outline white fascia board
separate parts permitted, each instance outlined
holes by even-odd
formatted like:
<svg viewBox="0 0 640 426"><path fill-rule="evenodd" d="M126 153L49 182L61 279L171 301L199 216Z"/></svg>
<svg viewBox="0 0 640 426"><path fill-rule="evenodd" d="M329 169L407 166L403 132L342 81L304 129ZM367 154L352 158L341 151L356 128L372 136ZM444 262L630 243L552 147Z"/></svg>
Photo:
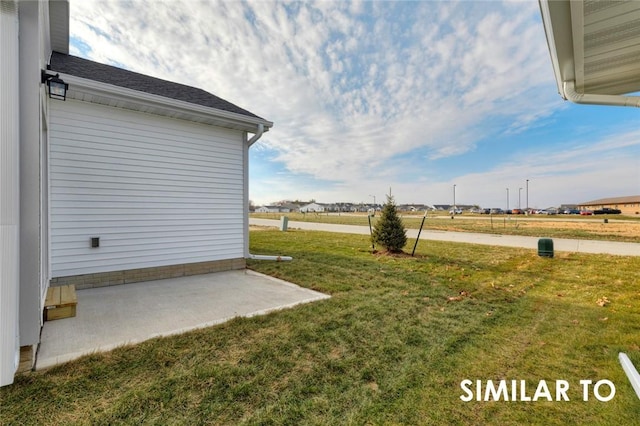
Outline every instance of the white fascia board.
<svg viewBox="0 0 640 426"><path fill-rule="evenodd" d="M543 25L546 35L547 42L552 64L553 70L557 85L559 94L566 100L563 89L563 79L561 74L558 56L551 18L551 13L549 7L549 0L540 0L539 3L542 17Z"/></svg>
<svg viewBox="0 0 640 426"><path fill-rule="evenodd" d="M572 80L576 81L576 64L574 56L574 42L573 38L574 32L573 25L581 26L583 21L573 22L571 10L571 2L567 0L539 0L540 8L547 41L559 94L565 99L569 98L565 91L564 82Z"/></svg>
<svg viewBox="0 0 640 426"><path fill-rule="evenodd" d="M253 117L191 103L157 95L83 78L63 73L59 73L61 79L69 84L69 91L67 95L70 99L76 98L83 99L77 94L84 94L103 97L117 101L132 103L143 107L178 112L190 116L196 121L211 119L227 124L233 128L240 127L251 133L255 133L258 125L262 124L266 133L274 123L257 117Z"/></svg>

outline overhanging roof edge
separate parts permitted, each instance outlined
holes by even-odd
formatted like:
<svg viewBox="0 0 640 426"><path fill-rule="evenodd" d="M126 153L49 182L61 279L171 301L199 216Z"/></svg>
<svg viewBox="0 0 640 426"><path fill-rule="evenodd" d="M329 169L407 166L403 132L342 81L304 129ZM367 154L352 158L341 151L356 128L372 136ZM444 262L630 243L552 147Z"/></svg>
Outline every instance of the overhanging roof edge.
<svg viewBox="0 0 640 426"><path fill-rule="evenodd" d="M541 13L543 25L545 31L548 48L552 64L553 70L557 85L558 93L565 99L567 99L564 94L562 81L563 81L559 63L553 30L553 27L551 19L551 14L549 8L549 4L548 0L539 0L539 5Z"/></svg>
<svg viewBox="0 0 640 426"><path fill-rule="evenodd" d="M140 105L156 107L192 115L195 119L208 117L244 127L242 129L254 133L258 124L263 124L265 133L273 126L273 122L257 117L245 115L191 103L123 87L75 76L69 74L59 73L61 78L69 85L69 98L74 99L75 92L103 96L114 100L125 101Z"/></svg>

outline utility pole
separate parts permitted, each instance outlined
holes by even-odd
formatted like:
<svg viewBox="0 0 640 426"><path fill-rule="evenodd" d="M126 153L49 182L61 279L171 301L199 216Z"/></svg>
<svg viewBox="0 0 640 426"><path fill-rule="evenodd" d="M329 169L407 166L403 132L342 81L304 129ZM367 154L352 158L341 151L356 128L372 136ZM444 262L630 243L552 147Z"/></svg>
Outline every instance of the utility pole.
<svg viewBox="0 0 640 426"><path fill-rule="evenodd" d="M453 213L452 218L455 216L456 212L456 184L453 184Z"/></svg>
<svg viewBox="0 0 640 426"><path fill-rule="evenodd" d="M523 188L519 188L518 199L518 209L522 210L521 209L521 192Z"/></svg>
<svg viewBox="0 0 640 426"><path fill-rule="evenodd" d="M506 188L506 193L507 201L505 213L509 210L509 188Z"/></svg>

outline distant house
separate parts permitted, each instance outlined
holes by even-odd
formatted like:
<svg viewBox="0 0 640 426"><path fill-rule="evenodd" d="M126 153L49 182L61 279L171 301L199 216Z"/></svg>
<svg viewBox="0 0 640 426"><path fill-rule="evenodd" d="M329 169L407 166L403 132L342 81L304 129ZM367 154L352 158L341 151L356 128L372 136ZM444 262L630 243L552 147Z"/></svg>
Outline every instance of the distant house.
<svg viewBox="0 0 640 426"><path fill-rule="evenodd" d="M410 205L404 204L398 206L398 210L403 211L418 212L428 210L435 210L435 208L431 206L429 206L422 204L412 204Z"/></svg>
<svg viewBox="0 0 640 426"><path fill-rule="evenodd" d="M308 213L311 212L325 212L326 208L327 207L323 204L315 203L311 203L300 207L300 212Z"/></svg>
<svg viewBox="0 0 640 426"><path fill-rule="evenodd" d="M340 206L336 203L331 203L333 204L329 204L325 205L325 211L330 212L340 212L341 210Z"/></svg>
<svg viewBox="0 0 640 426"><path fill-rule="evenodd" d="M640 214L640 195L634 195L636 196L631 196L607 198L584 202L579 204L580 209L597 210L597 209L608 208L617 209L621 210L622 214L632 215L636 215Z"/></svg>
<svg viewBox="0 0 640 426"><path fill-rule="evenodd" d="M299 205L298 205L294 203L284 203L280 205L281 211L282 212L295 212L299 210Z"/></svg>
<svg viewBox="0 0 640 426"><path fill-rule="evenodd" d="M2 0L0 11L0 119L0 167L2 171L0 256L0 386L12 383L21 355L30 369L39 340L45 296L50 285L76 284L77 288L165 278L172 275L244 268L248 250L248 148L274 125L267 120L203 90L143 75L69 55L69 4L67 0L33 1ZM66 95L54 100L56 82L60 90L67 84Z"/></svg>
<svg viewBox="0 0 640 426"><path fill-rule="evenodd" d="M563 212L573 210L579 210L580 208L578 204L561 204L559 208L557 210L562 213Z"/></svg>
<svg viewBox="0 0 640 426"><path fill-rule="evenodd" d="M291 211L287 208L284 208L280 206L261 206L254 210L258 213L274 213L287 212Z"/></svg>
<svg viewBox="0 0 640 426"><path fill-rule="evenodd" d="M352 203L340 202L338 203L336 203L336 211L341 212L351 212L353 208L353 204Z"/></svg>

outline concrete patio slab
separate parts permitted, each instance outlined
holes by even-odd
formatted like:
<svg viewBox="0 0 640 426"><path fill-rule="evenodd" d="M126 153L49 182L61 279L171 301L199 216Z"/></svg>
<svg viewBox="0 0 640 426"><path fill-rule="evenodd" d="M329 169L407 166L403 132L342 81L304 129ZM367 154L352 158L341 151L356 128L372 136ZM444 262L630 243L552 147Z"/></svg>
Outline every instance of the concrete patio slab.
<svg viewBox="0 0 640 426"><path fill-rule="evenodd" d="M36 370L43 369L78 358L87 354L110 350L123 345L136 343L156 337L183 333L187 331L219 324L238 316L249 317L291 307L300 304L325 299L330 296L278 279L248 270L238 270L209 274L81 290L77 291L78 303L75 317L46 322L42 328L41 341L36 360Z"/></svg>

